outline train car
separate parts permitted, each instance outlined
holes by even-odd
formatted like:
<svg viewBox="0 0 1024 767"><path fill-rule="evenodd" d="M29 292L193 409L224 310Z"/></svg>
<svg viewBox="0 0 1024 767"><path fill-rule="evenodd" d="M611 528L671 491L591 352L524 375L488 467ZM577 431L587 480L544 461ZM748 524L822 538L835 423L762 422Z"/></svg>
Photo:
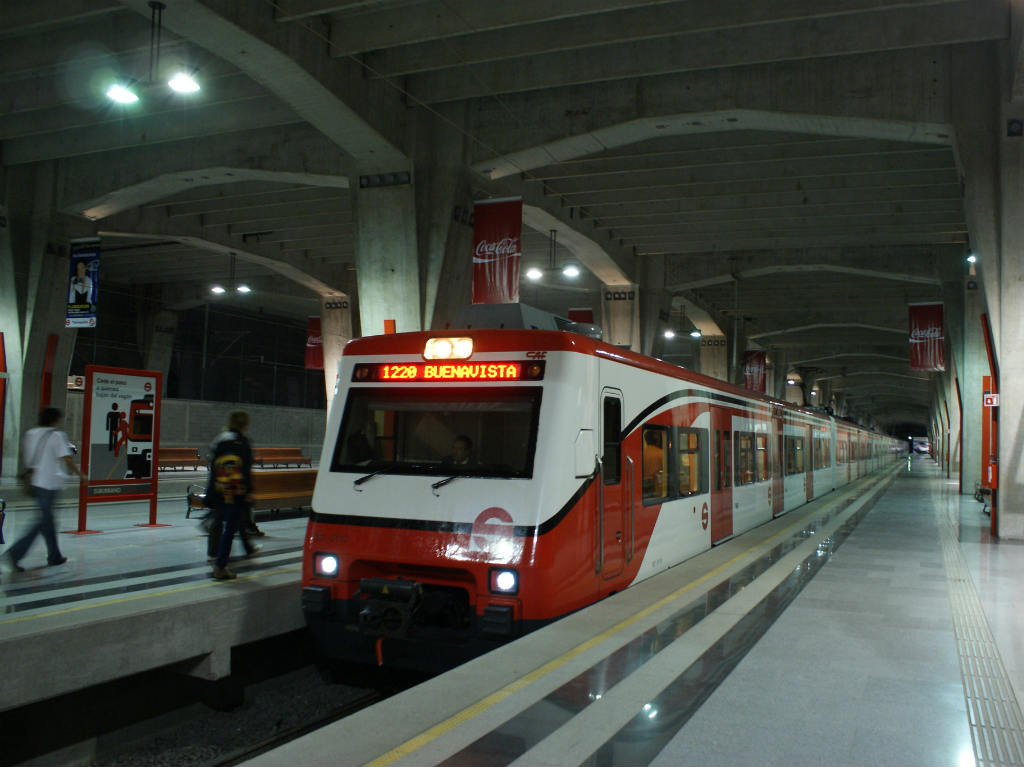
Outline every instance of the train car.
<svg viewBox="0 0 1024 767"><path fill-rule="evenodd" d="M882 466L869 458L866 446L881 438L856 426L570 332L542 330L469 330L445 334L427 332L368 337L347 344L340 367L340 388L330 412L305 543L302 604L312 636L324 656L433 669L457 663L608 596Z"/></svg>

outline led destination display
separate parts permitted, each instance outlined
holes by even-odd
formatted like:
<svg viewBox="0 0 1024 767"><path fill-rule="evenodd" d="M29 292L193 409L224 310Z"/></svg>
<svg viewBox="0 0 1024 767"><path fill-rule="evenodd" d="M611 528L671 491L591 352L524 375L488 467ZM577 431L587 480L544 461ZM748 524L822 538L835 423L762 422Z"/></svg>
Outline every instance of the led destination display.
<svg viewBox="0 0 1024 767"><path fill-rule="evenodd" d="M497 361L493 362L435 362L413 363L364 363L355 365L352 381L357 382L438 382L539 380L543 378L544 362Z"/></svg>

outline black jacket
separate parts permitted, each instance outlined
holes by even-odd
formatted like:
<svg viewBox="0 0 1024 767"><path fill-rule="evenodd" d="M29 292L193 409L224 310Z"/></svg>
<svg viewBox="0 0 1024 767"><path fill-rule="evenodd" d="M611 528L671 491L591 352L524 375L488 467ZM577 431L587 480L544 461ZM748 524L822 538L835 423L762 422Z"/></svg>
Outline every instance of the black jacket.
<svg viewBox="0 0 1024 767"><path fill-rule="evenodd" d="M225 431L216 437L209 447L210 474L207 488L206 505L212 507L227 503L243 503L252 490L252 467L253 457L251 443L245 435L235 431Z"/></svg>

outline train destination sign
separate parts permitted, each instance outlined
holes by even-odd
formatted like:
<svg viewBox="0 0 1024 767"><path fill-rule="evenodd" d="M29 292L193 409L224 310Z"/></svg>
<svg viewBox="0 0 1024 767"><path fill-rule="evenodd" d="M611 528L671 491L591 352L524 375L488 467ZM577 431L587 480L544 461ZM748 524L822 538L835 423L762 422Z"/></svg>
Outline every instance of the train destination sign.
<svg viewBox="0 0 1024 767"><path fill-rule="evenodd" d="M352 377L353 382L434 382L539 380L543 378L544 362L500 361L482 362L436 362L414 363L361 363L356 365Z"/></svg>

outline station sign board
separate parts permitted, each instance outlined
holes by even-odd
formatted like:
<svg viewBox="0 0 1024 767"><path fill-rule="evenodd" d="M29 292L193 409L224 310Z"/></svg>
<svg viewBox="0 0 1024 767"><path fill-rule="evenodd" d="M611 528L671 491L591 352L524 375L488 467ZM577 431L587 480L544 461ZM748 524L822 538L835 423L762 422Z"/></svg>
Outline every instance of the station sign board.
<svg viewBox="0 0 1024 767"><path fill-rule="evenodd" d="M999 393L983 393L983 406L987 408L999 407Z"/></svg>

